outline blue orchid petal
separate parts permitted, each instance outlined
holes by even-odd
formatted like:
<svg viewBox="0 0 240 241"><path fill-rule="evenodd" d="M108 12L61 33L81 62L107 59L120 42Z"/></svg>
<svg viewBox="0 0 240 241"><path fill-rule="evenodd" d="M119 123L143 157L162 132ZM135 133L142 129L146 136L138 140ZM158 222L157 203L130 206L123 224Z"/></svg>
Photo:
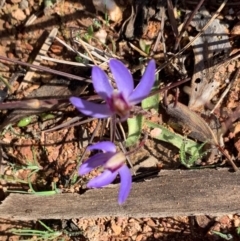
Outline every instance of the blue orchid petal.
<svg viewBox="0 0 240 241"><path fill-rule="evenodd" d="M148 65L143 75L141 80L135 89L131 94L128 99L131 104L134 105L140 102L149 95L150 92L152 87L153 87L155 80L155 71L156 67L155 62L154 60L151 60Z"/></svg>
<svg viewBox="0 0 240 241"><path fill-rule="evenodd" d="M105 72L100 68L96 66L95 65L92 69L92 79L94 88L97 93L98 93L105 101L107 97L110 97L114 89L113 88L109 81L109 80Z"/></svg>
<svg viewBox="0 0 240 241"><path fill-rule="evenodd" d="M118 202L119 204L123 204L126 200L130 192L132 185L132 177L131 173L129 169L126 165L124 165L117 171L119 172L121 181L120 186L119 194L118 198Z"/></svg>
<svg viewBox="0 0 240 241"><path fill-rule="evenodd" d="M84 175L88 173L93 169L99 166L101 166L105 164L113 155L113 153L99 153L91 157L81 165L78 171L79 175Z"/></svg>
<svg viewBox="0 0 240 241"><path fill-rule="evenodd" d="M98 188L103 187L107 185L108 185L113 182L117 175L118 171L117 169L115 172L111 172L111 171L106 169L103 173L89 181L89 183L87 185L88 188Z"/></svg>
<svg viewBox="0 0 240 241"><path fill-rule="evenodd" d="M101 150L107 152L111 152L115 153L116 152L116 148L115 144L109 141L101 141L103 142L99 142L88 147L86 148L91 151L92 150Z"/></svg>
<svg viewBox="0 0 240 241"><path fill-rule="evenodd" d="M115 81L117 85L119 92L121 92L124 96L127 99L132 92L134 87L133 80L132 76L130 72L121 61L115 59L111 59L109 62L109 66L113 75Z"/></svg>
<svg viewBox="0 0 240 241"><path fill-rule="evenodd" d="M87 101L77 97L70 97L70 101L79 111L88 116L91 116L97 118L107 118L111 116L113 114L108 105L104 104L98 104Z"/></svg>

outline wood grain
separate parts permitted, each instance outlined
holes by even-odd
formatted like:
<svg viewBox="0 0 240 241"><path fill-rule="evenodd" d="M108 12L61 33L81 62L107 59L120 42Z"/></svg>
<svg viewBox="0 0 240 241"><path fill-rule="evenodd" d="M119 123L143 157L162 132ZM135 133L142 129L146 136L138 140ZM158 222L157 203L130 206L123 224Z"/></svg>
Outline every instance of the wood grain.
<svg viewBox="0 0 240 241"><path fill-rule="evenodd" d="M205 170L169 170L161 171L157 177L142 182L134 183L129 197L125 204L121 206L117 205L118 185L114 185L101 189L90 190L81 195L67 193L44 197L45 196L14 194L10 194L3 202L0 206L0 217L8 219L21 220L54 219L67 219L81 217L125 216L136 217L157 217L203 215L218 215L240 213L240 174L231 172L225 169L221 170L207 169Z"/></svg>

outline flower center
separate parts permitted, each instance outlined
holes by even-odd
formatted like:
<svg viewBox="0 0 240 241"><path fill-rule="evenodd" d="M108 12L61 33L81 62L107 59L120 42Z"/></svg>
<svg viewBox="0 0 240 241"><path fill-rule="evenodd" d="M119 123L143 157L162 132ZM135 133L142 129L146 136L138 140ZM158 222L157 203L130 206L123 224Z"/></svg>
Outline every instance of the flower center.
<svg viewBox="0 0 240 241"><path fill-rule="evenodd" d="M107 102L110 107L110 108L112 111L117 113L121 118L125 117L129 115L129 110L130 112L131 107L127 102L122 94L123 93L113 92L112 96L111 97L107 99Z"/></svg>
<svg viewBox="0 0 240 241"><path fill-rule="evenodd" d="M108 170L114 171L118 169L124 164L126 159L125 155L121 152L118 152L112 156L105 164L105 169L110 169Z"/></svg>

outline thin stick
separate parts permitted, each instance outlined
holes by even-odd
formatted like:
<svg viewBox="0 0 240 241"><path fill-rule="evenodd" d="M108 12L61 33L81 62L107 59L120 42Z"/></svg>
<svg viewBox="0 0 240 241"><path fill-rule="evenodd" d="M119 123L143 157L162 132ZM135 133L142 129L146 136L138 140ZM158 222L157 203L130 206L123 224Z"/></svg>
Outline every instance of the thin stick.
<svg viewBox="0 0 240 241"><path fill-rule="evenodd" d="M150 93L147 97L147 98L149 97L165 91L169 89L175 88L176 87L182 85L182 84L187 82L190 81L190 78L187 78L183 80L178 80L175 82L163 88L162 88L159 90L154 91Z"/></svg>
<svg viewBox="0 0 240 241"><path fill-rule="evenodd" d="M125 155L128 163L130 166L132 170L134 175L136 175L135 171L133 167L133 165L128 155L126 155L127 153L126 149L123 144L120 140L121 140L120 134L117 128L116 129L115 135L119 142L120 147L122 151Z"/></svg>
<svg viewBox="0 0 240 241"><path fill-rule="evenodd" d="M85 46L89 49L90 49L90 53L94 56L101 60L105 62L108 62L109 58L113 58L112 57L111 55L106 56L108 57L108 59L102 55L106 55L105 52L98 50L100 49L95 48L88 44L89 43L84 42ZM72 41L74 42L81 45L81 42L80 42L76 40Z"/></svg>
<svg viewBox="0 0 240 241"><path fill-rule="evenodd" d="M115 138L116 134L115 135L116 129L116 114L114 114L110 120L110 138L111 142L115 142Z"/></svg>
<svg viewBox="0 0 240 241"><path fill-rule="evenodd" d="M92 61L91 58L90 58L87 56L77 51L67 44L62 40L60 38L56 37L55 39L60 43L65 46L65 47L73 52L77 53L80 57L84 58L90 61Z"/></svg>
<svg viewBox="0 0 240 241"><path fill-rule="evenodd" d="M205 0L201 0L197 5L194 10L193 10L191 14L187 20L184 24L179 35L177 36L176 41L174 48L174 50L177 50L178 47L181 39L183 35L184 32L192 20L194 16L199 9L202 5L204 1Z"/></svg>
<svg viewBox="0 0 240 241"><path fill-rule="evenodd" d="M239 172L239 171L238 167L237 167L232 159L228 153L220 146L218 146L219 151L225 156L231 165L235 172Z"/></svg>
<svg viewBox="0 0 240 241"><path fill-rule="evenodd" d="M228 1L229 0L224 0L223 2L211 18L208 22L199 32L190 42L177 53L174 55L163 64L157 69L156 73L158 73L164 68L175 58L181 54L189 48L194 42L197 38L201 36L203 32L207 29L214 19L218 16L220 12L225 6Z"/></svg>
<svg viewBox="0 0 240 241"><path fill-rule="evenodd" d="M153 49L150 54L151 57L152 55L152 53L153 55L156 51L160 41L162 34L161 33L161 29L160 29L155 43Z"/></svg>
<svg viewBox="0 0 240 241"><path fill-rule="evenodd" d="M143 139L135 149L126 153L126 156L128 156L132 154L137 152L139 149L143 147L145 143L148 138L148 133L146 132L144 132L144 135Z"/></svg>
<svg viewBox="0 0 240 241"><path fill-rule="evenodd" d="M42 59L58 63L59 63L75 66L79 66L83 67L90 66L95 66L90 64L87 65L82 63L69 61L58 59L53 58L46 56L41 56L41 60Z"/></svg>
<svg viewBox="0 0 240 241"><path fill-rule="evenodd" d="M41 64L41 56L42 56L46 55L56 36L58 32L58 30L57 28L53 28L51 32L50 32L42 45L40 50L33 62L32 64L36 66ZM30 68L24 77L24 78L20 85L18 89L18 91L22 89L24 89L30 84L34 84L33 79L33 77L36 71Z"/></svg>
<svg viewBox="0 0 240 241"><path fill-rule="evenodd" d="M95 51L91 51L92 56L96 57L102 61L106 63L110 60L108 59L107 59L96 52Z"/></svg>
<svg viewBox="0 0 240 241"><path fill-rule="evenodd" d="M123 136L123 140L126 141L126 135L124 131L123 127L120 121L117 122L117 123L121 131Z"/></svg>
<svg viewBox="0 0 240 241"><path fill-rule="evenodd" d="M148 54L147 54L143 51L137 47L133 44L129 42L130 47L134 49L135 51L139 52L142 56L147 57L148 57Z"/></svg>
<svg viewBox="0 0 240 241"><path fill-rule="evenodd" d="M170 22L173 32L174 36L177 38L179 34L178 31L177 22L175 18L173 4L172 5L172 0L167 0L167 9L169 17Z"/></svg>
<svg viewBox="0 0 240 241"><path fill-rule="evenodd" d="M165 11L164 7L161 7L160 9L162 14L161 25L161 37L163 48L164 55L164 59L165 59L167 58L166 53L166 47L164 35L164 31L165 17L165 13L164 9Z"/></svg>
<svg viewBox="0 0 240 241"><path fill-rule="evenodd" d="M90 49L93 51L98 53L98 52L102 54L103 55L105 55L109 58L118 58L120 57L112 53L110 54L102 50L91 45L86 42L85 41L85 45ZM77 42L75 39L74 42Z"/></svg>
<svg viewBox="0 0 240 241"><path fill-rule="evenodd" d="M84 41L80 38L79 37L79 42L80 42L82 46L89 55L92 61L95 65L98 65L97 62L96 62L88 48L86 46Z"/></svg>
<svg viewBox="0 0 240 241"><path fill-rule="evenodd" d="M42 14L43 11L41 10L37 12L32 14L28 19L25 24L24 27L29 27L31 24L32 26L32 24L37 18L40 14Z"/></svg>
<svg viewBox="0 0 240 241"><path fill-rule="evenodd" d="M82 117L77 116L73 118L72 119L61 124L52 128L45 130L42 131L43 134L54 131L59 129L63 129L72 127L72 125L71 124L76 122L80 120ZM79 125L87 123L96 119L97 118L88 118L88 119L81 121L77 123Z"/></svg>
<svg viewBox="0 0 240 241"><path fill-rule="evenodd" d="M31 64L20 61L3 56L0 55L0 60L8 61L10 62L24 66L25 66L36 69L43 71L45 71L54 74L66 77L70 79L73 79L89 83L92 83L92 81L88 79L87 79L74 75L59 71L51 69L51 68L46 67L42 66L38 66Z"/></svg>
<svg viewBox="0 0 240 241"><path fill-rule="evenodd" d="M158 34L157 39L155 43L152 51L150 55L152 55L153 52L154 54L157 50L158 45L162 36L162 29L163 31L162 25L162 21L161 23L161 27ZM160 8L161 13L160 11L161 15L162 13L162 18L163 20L165 16L165 12L162 11L162 8Z"/></svg>
<svg viewBox="0 0 240 241"><path fill-rule="evenodd" d="M186 50L194 43L196 39L202 35L205 30L206 30L219 14L224 7L228 1L229 0L224 0L223 2L218 9L211 18L208 22L199 32L188 44L177 53L177 55L180 55L181 54Z"/></svg>
<svg viewBox="0 0 240 241"><path fill-rule="evenodd" d="M70 176L70 180L72 180L73 177L78 169L82 163L82 162L86 155L87 151L87 147L85 147L85 148L82 155L76 168ZM93 138L94 139L99 128L101 123L101 118L100 120L99 118L98 123L89 141L89 145L90 144L93 142ZM75 185L80 181L78 181L73 185Z"/></svg>
<svg viewBox="0 0 240 241"><path fill-rule="evenodd" d="M229 84L228 85L224 92L222 94L220 98L210 113L212 114L215 110L220 104L223 100L224 98L232 87L235 82L236 81L238 77L240 72L240 68L238 69L237 70L233 78Z"/></svg>

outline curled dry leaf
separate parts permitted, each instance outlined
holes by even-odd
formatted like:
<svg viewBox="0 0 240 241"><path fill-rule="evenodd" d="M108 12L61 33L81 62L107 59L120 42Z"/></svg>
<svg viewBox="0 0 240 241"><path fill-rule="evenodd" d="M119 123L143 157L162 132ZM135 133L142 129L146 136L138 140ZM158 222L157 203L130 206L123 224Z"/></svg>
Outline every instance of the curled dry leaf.
<svg viewBox="0 0 240 241"><path fill-rule="evenodd" d="M188 136L192 137L194 139L204 142L208 141L210 143L214 145L218 145L219 142L218 139L204 119L194 112L192 111L186 106L178 102L175 106L174 103L168 104L166 107L166 112L172 117L176 120L177 125L178 125L182 128L187 128L188 130Z"/></svg>
<svg viewBox="0 0 240 241"><path fill-rule="evenodd" d="M227 33L227 28L223 25L222 25L218 19L215 19L199 38L195 40L192 45L194 54L194 72L191 83L191 88L186 86L185 90L190 98L188 105L190 109L195 110L200 110L211 101L212 98L216 95L219 90L220 85L224 83L224 81L227 77L227 71L223 71L219 72L219 67L217 64L228 55L231 47ZM194 18L191 24L194 27L199 31L204 27L211 17L207 10L201 10Z"/></svg>

